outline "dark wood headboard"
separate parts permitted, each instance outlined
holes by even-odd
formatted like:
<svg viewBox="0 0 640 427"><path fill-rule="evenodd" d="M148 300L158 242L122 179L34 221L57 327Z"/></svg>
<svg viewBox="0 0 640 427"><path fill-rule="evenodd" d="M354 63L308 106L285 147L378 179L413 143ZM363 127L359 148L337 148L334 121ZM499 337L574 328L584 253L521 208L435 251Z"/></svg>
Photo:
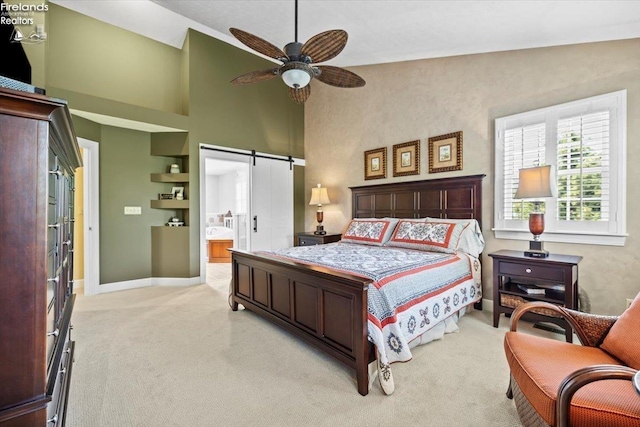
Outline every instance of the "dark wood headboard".
<svg viewBox="0 0 640 427"><path fill-rule="evenodd" d="M352 218L380 218L385 217L408 218L422 218L427 217L464 219L475 218L482 228L482 180L486 175L477 175L407 182L351 187L352 195Z"/></svg>

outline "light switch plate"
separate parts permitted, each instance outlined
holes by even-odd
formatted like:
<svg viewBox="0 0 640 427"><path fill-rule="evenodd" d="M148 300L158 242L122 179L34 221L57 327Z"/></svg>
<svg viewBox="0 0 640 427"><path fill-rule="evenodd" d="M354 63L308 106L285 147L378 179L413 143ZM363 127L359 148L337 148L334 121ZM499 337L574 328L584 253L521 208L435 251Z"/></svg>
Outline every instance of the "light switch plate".
<svg viewBox="0 0 640 427"><path fill-rule="evenodd" d="M141 215L141 207L139 206L125 206L124 209L124 215Z"/></svg>

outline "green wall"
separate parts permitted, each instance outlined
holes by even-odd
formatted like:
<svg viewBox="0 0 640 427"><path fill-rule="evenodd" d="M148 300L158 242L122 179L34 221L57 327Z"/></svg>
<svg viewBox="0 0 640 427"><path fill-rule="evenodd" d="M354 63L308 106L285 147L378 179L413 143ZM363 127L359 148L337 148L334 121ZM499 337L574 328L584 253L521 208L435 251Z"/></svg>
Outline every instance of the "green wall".
<svg viewBox="0 0 640 427"><path fill-rule="evenodd" d="M94 122L81 117L76 116L72 116L73 123L75 132L78 137L90 140L91 141L100 142L101 138L101 130L102 126Z"/></svg>
<svg viewBox="0 0 640 427"><path fill-rule="evenodd" d="M174 212L149 208L150 201L158 189L155 183L150 182L150 171L165 171L170 161L166 158L149 155L151 137L149 133L102 125L100 147L100 283L110 283L151 277L151 225L163 225ZM142 215L124 215L124 206L142 206Z"/></svg>
<svg viewBox="0 0 640 427"><path fill-rule="evenodd" d="M255 70L275 67L274 63L193 30L189 30L186 46L189 54L188 72L189 108L190 171L199 170L199 144L204 143L295 157L304 158L304 108L290 99L285 84L279 79L243 86L235 86L229 83L234 77ZM199 253L199 229L192 227L190 235L190 253ZM199 202L192 198L190 205L190 224L199 224ZM200 260L196 257L191 257L191 276L199 275ZM304 197L304 192L297 188L294 197L296 211L305 207L299 203ZM192 175L190 189L192 194L200 194L198 177ZM293 227L305 227L298 222Z"/></svg>
<svg viewBox="0 0 640 427"><path fill-rule="evenodd" d="M72 89L77 92L167 112L182 113L181 80L181 51L172 47L132 33L53 4L49 3L47 31L48 35L46 58L46 86Z"/></svg>
<svg viewBox="0 0 640 427"><path fill-rule="evenodd" d="M276 64L194 30L189 30L189 118L191 139L196 143L207 143L304 158L304 147L302 143L304 136L304 108L289 98L287 87L279 78L249 85L236 86L229 83L233 78L248 72L263 69L274 68Z"/></svg>
<svg viewBox="0 0 640 427"><path fill-rule="evenodd" d="M190 212L189 277L198 276L200 263L199 232L199 143L206 143L304 158L304 108L289 99L286 87L279 79L241 87L232 86L229 81L236 76L254 70L273 67L274 63L190 29L182 51L52 4L47 16L46 70L36 69L34 73L45 75L47 94L68 100L69 108L184 130L189 133ZM157 184L150 183L150 174L162 170L166 159L151 156L149 150L151 134L99 124L73 116L78 136L100 142L100 166L101 284L144 278L151 276L151 226L165 223L172 211L149 209L150 199L157 197ZM295 168L295 230L303 230L304 200L304 169ZM141 216L123 216L124 205L143 207Z"/></svg>

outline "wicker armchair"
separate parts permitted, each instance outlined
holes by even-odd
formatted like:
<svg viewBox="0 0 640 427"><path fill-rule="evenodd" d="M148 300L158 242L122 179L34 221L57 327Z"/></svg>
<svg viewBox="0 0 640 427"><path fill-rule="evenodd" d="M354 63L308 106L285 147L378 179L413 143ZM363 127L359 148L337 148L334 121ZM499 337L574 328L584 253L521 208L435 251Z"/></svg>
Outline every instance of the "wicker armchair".
<svg viewBox="0 0 640 427"><path fill-rule="evenodd" d="M580 426L625 427L640 426L640 372L621 360L632 358L632 364L637 368L636 360L640 363L639 347L631 342L634 338L625 336L622 345L633 347L630 352L624 351L623 356L611 354L611 344L603 345L607 336L620 317L594 315L576 311L543 302L531 302L519 306L513 313L511 319L511 330L505 334L505 352L511 373L507 397L514 399L523 427L557 427ZM582 345L578 345L517 332L518 321L529 310L549 309L566 319L577 335ZM620 328L611 337L619 337L623 326L627 328L632 325L637 330L640 323L640 295L629 310L623 314L624 320L619 323Z"/></svg>

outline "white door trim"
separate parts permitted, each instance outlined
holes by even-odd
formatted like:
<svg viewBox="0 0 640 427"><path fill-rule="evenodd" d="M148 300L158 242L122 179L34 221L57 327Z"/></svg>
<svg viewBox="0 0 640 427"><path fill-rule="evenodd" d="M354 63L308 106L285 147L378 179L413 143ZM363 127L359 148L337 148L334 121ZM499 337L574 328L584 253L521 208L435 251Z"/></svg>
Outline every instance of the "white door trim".
<svg viewBox="0 0 640 427"><path fill-rule="evenodd" d="M206 235L206 189L205 162L207 158L225 158L225 153L227 160L230 156L237 155L244 155L237 157L245 159L250 162L252 151L209 144L199 144L199 164L200 172L199 176L200 190L200 230L199 234L200 238L200 277L201 283L206 283L207 246ZM259 156L267 156L271 158L287 159L287 157L258 152L254 153ZM305 159L292 158L293 165L301 166L305 166ZM208 148L221 151L206 150ZM247 195L250 200L250 193ZM249 184L249 192L251 186Z"/></svg>
<svg viewBox="0 0 640 427"><path fill-rule="evenodd" d="M100 293L99 223L99 145L97 142L81 138L77 138L79 145L83 151L84 179L83 177L84 191L83 198L84 220L83 232L84 236L84 295L95 295Z"/></svg>

